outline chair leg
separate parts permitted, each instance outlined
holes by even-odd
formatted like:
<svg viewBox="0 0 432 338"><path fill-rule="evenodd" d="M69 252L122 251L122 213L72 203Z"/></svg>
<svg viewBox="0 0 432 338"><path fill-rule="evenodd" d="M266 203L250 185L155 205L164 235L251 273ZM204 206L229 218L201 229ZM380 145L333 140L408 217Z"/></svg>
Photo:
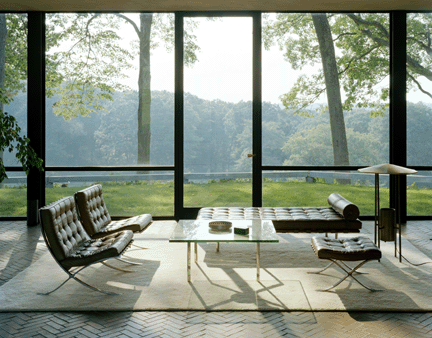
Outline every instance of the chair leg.
<svg viewBox="0 0 432 338"><path fill-rule="evenodd" d="M139 263L130 261L123 258L117 258L117 260L121 261L128 264L135 265L139 265L139 266L143 265L143 263Z"/></svg>
<svg viewBox="0 0 432 338"><path fill-rule="evenodd" d="M316 273L319 273L325 270L333 264L335 264L339 266L339 267L347 274L330 287L323 289L315 290L318 291L327 291L335 287L349 277L351 277L356 281L362 286L370 291L382 291L384 290L374 289L369 287L365 285L356 278L353 274L357 272L356 270L362 266L370 260L361 261L358 265L351 269L350 267L343 262L340 262L336 260L330 259L329 259L331 262L328 266Z"/></svg>
<svg viewBox="0 0 432 338"><path fill-rule="evenodd" d="M138 245L134 244L132 244L132 246L137 248L140 249L147 249L149 248L142 247Z"/></svg>
<svg viewBox="0 0 432 338"><path fill-rule="evenodd" d="M129 270L121 268L119 268L109 264L105 261L102 261L104 262L100 262L104 265L113 269L124 272L134 272L133 270Z"/></svg>
<svg viewBox="0 0 432 338"><path fill-rule="evenodd" d="M86 266L73 273L73 274L68 271L64 269L68 275L68 278L58 286L54 289L48 292L44 293L36 293L39 295L48 295L54 292L64 285L68 281L71 279L75 280L81 284L95 291L97 291L107 295L120 295L120 294L112 292L108 292L100 289L89 284L75 277L76 274L81 271L88 266Z"/></svg>

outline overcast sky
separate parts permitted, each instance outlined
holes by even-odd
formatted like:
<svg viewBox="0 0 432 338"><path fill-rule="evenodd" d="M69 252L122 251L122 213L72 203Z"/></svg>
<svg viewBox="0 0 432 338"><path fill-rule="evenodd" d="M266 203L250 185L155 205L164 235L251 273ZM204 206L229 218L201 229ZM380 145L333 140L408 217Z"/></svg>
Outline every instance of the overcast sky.
<svg viewBox="0 0 432 338"><path fill-rule="evenodd" d="M199 27L193 31L197 38L197 43L201 49L197 54L198 60L192 67L185 68L184 77L184 90L201 98L211 100L218 99L231 102L247 101L252 100L252 18L243 17L225 18L214 21L209 21L203 18L193 18L199 22ZM268 51L263 51L263 62L262 66L263 82L263 100L275 103L280 103L280 95L287 93L299 75L318 71L318 66L306 68L300 71L293 71L290 66L283 58L282 51L275 47ZM162 46L152 51L151 63L152 73L152 90L163 90L174 91L174 52L169 53ZM429 97L417 91L408 94L408 100L412 102L432 102ZM128 84L132 89L137 89L137 70L129 72L130 77ZM137 35L128 27L124 29L125 40ZM429 80L420 81L425 89L432 91L432 85ZM320 101L325 103L326 97L322 96Z"/></svg>

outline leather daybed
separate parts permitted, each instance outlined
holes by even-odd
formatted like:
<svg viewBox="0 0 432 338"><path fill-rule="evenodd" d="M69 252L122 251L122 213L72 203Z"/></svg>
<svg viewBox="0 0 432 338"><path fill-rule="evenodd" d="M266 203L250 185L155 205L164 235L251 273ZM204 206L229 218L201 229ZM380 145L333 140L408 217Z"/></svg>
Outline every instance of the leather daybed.
<svg viewBox="0 0 432 338"><path fill-rule="evenodd" d="M301 232L324 233L358 233L362 227L362 222L358 219L359 213L359 208L355 205L337 193L333 193L328 198L329 207L226 207L209 207L201 208L196 219L216 219L220 220L227 219L255 219L272 220L277 233L278 232Z"/></svg>

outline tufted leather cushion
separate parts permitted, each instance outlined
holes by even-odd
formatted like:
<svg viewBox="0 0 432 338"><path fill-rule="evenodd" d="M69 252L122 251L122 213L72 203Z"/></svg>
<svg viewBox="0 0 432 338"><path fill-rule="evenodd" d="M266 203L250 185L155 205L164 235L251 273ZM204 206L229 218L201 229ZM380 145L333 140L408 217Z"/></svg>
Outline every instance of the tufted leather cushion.
<svg viewBox="0 0 432 338"><path fill-rule="evenodd" d="M69 269L74 266L84 266L105 259L118 256L127 249L132 242L133 233L130 231L125 231L100 239L91 239L84 229L78 217L74 198L72 196L63 198L44 207L39 209L43 228L45 232L48 242L53 254L58 262L67 269Z"/></svg>
<svg viewBox="0 0 432 338"><path fill-rule="evenodd" d="M198 214L197 219L261 219L272 220L277 232L359 232L363 224L358 220L348 221L331 207L277 207L273 208L267 207L250 207L246 208L242 207L209 207L200 209Z"/></svg>
<svg viewBox="0 0 432 338"><path fill-rule="evenodd" d="M134 232L139 232L143 230L148 226L149 226L152 221L152 216L149 214L143 214L120 220L112 221L105 227L101 229L97 237L99 237L99 234L110 233L114 233L118 231L125 230L125 229L130 230Z"/></svg>
<svg viewBox="0 0 432 338"><path fill-rule="evenodd" d="M343 197L336 193L332 193L328 198L328 202L333 209L340 214L347 220L351 221L356 220L359 216L360 212L358 207L354 204L347 200Z"/></svg>
<svg viewBox="0 0 432 338"><path fill-rule="evenodd" d="M73 197L65 197L40 209L41 220L51 248L58 261L63 260L72 254L80 244L91 239L85 231L80 221L79 221Z"/></svg>
<svg viewBox="0 0 432 338"><path fill-rule="evenodd" d="M130 230L134 232L141 232L151 224L152 220L152 216L149 214L144 214L135 216L121 220L112 221L103 198L102 189L102 185L98 184L82 190L75 193L75 198L77 203L80 216L83 226L92 238L100 238L109 234L115 233L119 231Z"/></svg>
<svg viewBox="0 0 432 338"><path fill-rule="evenodd" d="M311 240L311 244L314 251L318 258L323 259L333 259L345 261L374 260L380 259L382 255L380 249L367 237L358 237L346 239L334 239L326 237L313 237Z"/></svg>
<svg viewBox="0 0 432 338"><path fill-rule="evenodd" d="M93 239L82 242L71 255L62 261L61 264L67 269L76 266L84 266L110 258L120 256L132 243L133 239L133 235L132 231L124 231L98 239Z"/></svg>
<svg viewBox="0 0 432 338"><path fill-rule="evenodd" d="M81 220L88 234L92 236L97 233L111 222L111 218L108 211L103 198L102 191L102 186L99 184L97 184L82 190L75 193L75 197L77 204Z"/></svg>

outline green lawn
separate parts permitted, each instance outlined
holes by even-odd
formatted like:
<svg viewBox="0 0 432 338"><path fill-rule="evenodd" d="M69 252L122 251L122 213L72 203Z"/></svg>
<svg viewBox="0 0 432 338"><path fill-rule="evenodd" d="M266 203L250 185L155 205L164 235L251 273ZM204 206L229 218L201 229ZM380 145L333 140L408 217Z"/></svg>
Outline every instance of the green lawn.
<svg viewBox="0 0 432 338"><path fill-rule="evenodd" d="M359 206L362 215L374 215L374 187L320 183L309 183L294 181L288 182L263 182L263 206L327 206L327 196L335 191ZM125 183L103 183L104 198L111 215L132 215L142 213L150 213L155 216L161 216L174 215L174 186L172 182L165 183L155 182L127 182ZM223 206L251 206L251 182L230 181L196 184L196 183L184 185L186 207ZM0 193L0 216L26 216L26 188L1 188ZM432 210L431 198L432 190L426 189L408 189L408 215L432 215ZM46 189L47 204L65 196L71 196L77 191L85 187L55 187ZM388 207L388 188L380 188L381 207Z"/></svg>

